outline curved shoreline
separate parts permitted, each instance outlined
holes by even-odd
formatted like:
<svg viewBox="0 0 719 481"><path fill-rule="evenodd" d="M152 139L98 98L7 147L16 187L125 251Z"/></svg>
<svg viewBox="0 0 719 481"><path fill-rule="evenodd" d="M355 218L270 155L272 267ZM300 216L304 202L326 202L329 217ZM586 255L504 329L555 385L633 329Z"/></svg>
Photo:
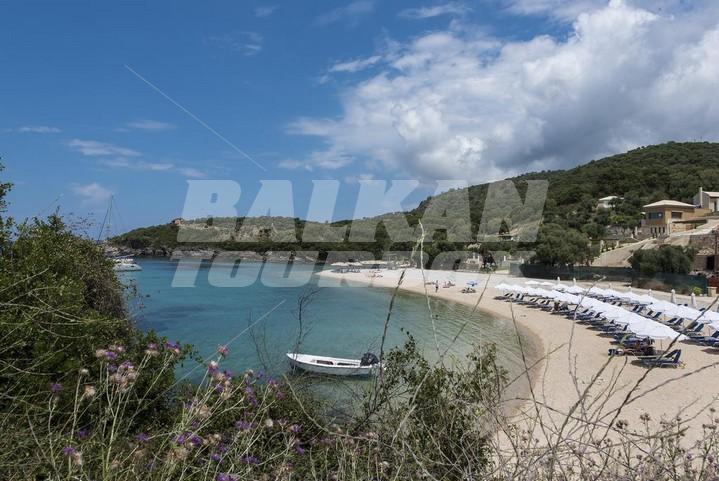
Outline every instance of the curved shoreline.
<svg viewBox="0 0 719 481"><path fill-rule="evenodd" d="M719 349L711 349L695 344L681 343L683 367L650 370L635 363L628 357L608 357L607 351L611 346L610 339L595 331L561 316L496 299L501 292L493 287L501 282L521 282L526 279L514 279L502 274L485 274L407 269L400 289L474 307L487 282L487 288L477 308L506 322L515 322L521 341L528 340L525 351L526 364L531 367L520 392L512 392L510 423L520 423L540 440L562 430L582 429L583 417L591 415L594 423L605 426L617 419L627 421L631 429L643 430L642 416L649 413L651 428L660 429L662 420L681 419L687 430L685 439L691 443L703 436L702 426L710 417L709 407L719 408L719 389L714 381L719 373ZM321 271L319 284L396 288L400 273L396 271L382 271L382 277L369 277L368 272L343 274ZM456 287L441 288L435 293L434 286L425 286L424 281L439 281L440 285L447 279L454 280ZM460 291L468 280L478 281L477 293L463 295ZM668 341L656 341L657 350L667 348ZM540 433L536 422L539 415L544 428Z"/></svg>
<svg viewBox="0 0 719 481"><path fill-rule="evenodd" d="M511 325L517 336L525 366L515 377L511 379L504 392L505 416L512 418L524 412L522 404L531 398L531 392L536 386L539 376L544 368L544 354L547 348L542 338L521 316L514 316L515 324L511 313L501 307L508 304L494 299L498 293L494 288L487 286L481 301L477 303L478 295L461 294L459 285L452 288L440 288L435 292L434 286L425 286L423 282L406 277L399 287L400 291L433 298L474 308L483 313ZM316 274L322 278L346 282L353 287L365 286L392 290L397 288L398 276L367 278L364 273L355 273L341 274L325 270ZM428 279L431 274L433 280L446 272L424 271ZM480 294L484 288L482 284L476 288ZM527 377L527 368L530 375Z"/></svg>

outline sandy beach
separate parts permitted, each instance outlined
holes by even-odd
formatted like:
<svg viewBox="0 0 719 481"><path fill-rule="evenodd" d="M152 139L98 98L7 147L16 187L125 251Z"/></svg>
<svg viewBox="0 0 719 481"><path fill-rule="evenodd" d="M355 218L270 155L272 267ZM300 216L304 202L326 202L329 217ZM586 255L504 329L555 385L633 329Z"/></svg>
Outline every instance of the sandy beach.
<svg viewBox="0 0 719 481"><path fill-rule="evenodd" d="M539 412L544 426L523 426L539 438L552 438L560 431L565 437L586 428L586 422L575 421L577 417L589 418L600 427L615 419L627 422L629 431L644 429L640 417L648 413L650 425L658 429L661 420L672 420L680 416L687 430L685 439L690 443L702 434L702 424L710 422L710 407L718 405L719 389L716 383L719 366L719 350L684 342L677 345L682 351L683 364L680 368L649 369L632 363L633 357L609 357L610 338L564 317L497 299L502 292L493 287L503 282L522 283L528 279L513 278L505 274L483 274L407 269L400 289L407 291L474 306L483 295L477 309L516 325L527 345L528 382L526 377L511 391L517 399L507 399L514 407L510 422L520 426ZM356 273L338 273L326 271L321 273L320 285L337 285L340 281L346 285L392 288L397 285L401 271L382 271L382 277L371 277L367 271ZM465 294L460 291L468 280L478 281L477 293ZM441 286L449 278L457 285L446 289ZM711 299L698 298L699 307L708 305ZM434 286L424 283L439 281L441 288L436 293ZM668 341L657 341L658 350L667 347ZM654 292L654 296L668 298L669 294ZM626 290L615 283L614 289Z"/></svg>

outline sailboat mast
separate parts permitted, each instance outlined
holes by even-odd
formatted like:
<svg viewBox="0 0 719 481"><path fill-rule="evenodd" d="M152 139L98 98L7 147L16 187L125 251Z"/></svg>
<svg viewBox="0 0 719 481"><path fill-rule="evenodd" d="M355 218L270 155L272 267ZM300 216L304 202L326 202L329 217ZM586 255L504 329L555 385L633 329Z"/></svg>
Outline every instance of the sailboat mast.
<svg viewBox="0 0 719 481"><path fill-rule="evenodd" d="M110 237L111 231L111 224L112 218L111 220L113 204L114 196L111 195L110 198L108 212L107 218L108 216L107 229L107 234L105 240L108 241L106 240Z"/></svg>
<svg viewBox="0 0 719 481"><path fill-rule="evenodd" d="M111 215L114 196L111 196L109 202L108 210L106 212L98 234L97 242L99 243L101 241L103 233L105 230L105 225L107 225L107 235L105 239L109 238L111 223Z"/></svg>

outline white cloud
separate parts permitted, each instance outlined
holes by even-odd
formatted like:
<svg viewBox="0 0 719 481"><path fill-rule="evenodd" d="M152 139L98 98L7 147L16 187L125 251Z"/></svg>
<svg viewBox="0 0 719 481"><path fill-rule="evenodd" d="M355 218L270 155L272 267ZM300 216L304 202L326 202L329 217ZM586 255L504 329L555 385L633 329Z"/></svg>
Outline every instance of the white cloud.
<svg viewBox="0 0 719 481"><path fill-rule="evenodd" d="M58 127L45 126L23 126L13 129L7 129L7 131L11 131L21 133L37 133L41 134L54 133L60 133L61 131Z"/></svg>
<svg viewBox="0 0 719 481"><path fill-rule="evenodd" d="M143 119L127 123L124 128L127 130L134 130L157 131L162 131L175 129L177 127L175 125L170 123L147 119Z"/></svg>
<svg viewBox="0 0 719 481"><path fill-rule="evenodd" d="M424 19L447 15L457 15L459 16L467 14L471 9L462 2L450 2L433 6L414 8L410 8L403 10L399 13L399 17L410 19Z"/></svg>
<svg viewBox="0 0 719 481"><path fill-rule="evenodd" d="M341 72L352 73L363 70L376 64L383 58L379 55L374 55L367 58L334 63L329 69L329 72Z"/></svg>
<svg viewBox="0 0 719 481"><path fill-rule="evenodd" d="M72 190L76 195L80 196L85 203L96 205L107 201L114 193L109 189L96 182L93 182L85 185L76 185L72 186Z"/></svg>
<svg viewBox="0 0 719 481"><path fill-rule="evenodd" d="M255 17L260 18L265 18L271 16L275 12L278 7L274 5L267 5L265 6L259 6L254 9L254 13Z"/></svg>
<svg viewBox="0 0 719 481"><path fill-rule="evenodd" d="M72 139L68 144L68 146L86 156L110 156L133 157L141 155L140 153L134 150L107 143L91 140Z"/></svg>
<svg viewBox="0 0 719 481"><path fill-rule="evenodd" d="M125 169L137 171L156 172L166 172L175 173L188 178L207 178L207 173L191 167L179 166L170 162L154 162L140 161L124 158L115 158L113 159L104 159L100 162L109 167L121 169Z"/></svg>
<svg viewBox="0 0 719 481"><path fill-rule="evenodd" d="M208 37L206 41L210 45L230 50L248 57L257 55L263 49L263 36L255 32L246 31L237 32Z"/></svg>
<svg viewBox="0 0 719 481"><path fill-rule="evenodd" d="M353 157L349 155L345 152L338 148L331 147L326 150L312 152L307 158L302 160L298 159L286 159L279 162L278 166L285 169L295 170L298 169L312 170L317 169L326 169L333 170L348 165L353 162Z"/></svg>
<svg viewBox="0 0 719 481"><path fill-rule="evenodd" d="M205 178L207 177L206 173L194 168L188 167L182 167L178 169L181 175L190 178Z"/></svg>
<svg viewBox="0 0 719 481"><path fill-rule="evenodd" d="M368 69L384 59L382 55L374 55L367 58L338 62L335 63L328 68L326 73L319 78L319 83L323 84L330 80L331 74L338 73L353 73Z"/></svg>
<svg viewBox="0 0 719 481"><path fill-rule="evenodd" d="M566 167L628 148L670 140L719 139L714 127L719 123L719 97L715 93L719 75L719 30L716 7L704 2L700 9L673 9L671 14L654 13L619 0L613 0L599 9L578 15L569 35L560 39L541 35L526 41L499 41L456 29L428 33L411 41L386 60L386 67L369 79L358 82L341 93L342 113L338 118L303 118L291 123L290 132L318 137L328 146L293 162L294 168L337 168L352 163L375 162L385 172L395 171L425 179L464 178L475 181L492 180L531 170Z"/></svg>
<svg viewBox="0 0 719 481"><path fill-rule="evenodd" d="M375 6L375 2L372 0L356 0L343 7L339 7L320 16L316 20L316 24L321 25L327 25L341 21L345 21L352 25L356 25L362 17L366 16L374 12Z"/></svg>
<svg viewBox="0 0 719 481"><path fill-rule="evenodd" d="M608 0L503 0L503 4L509 12L522 15L542 15L569 22L574 21L581 13L590 13L603 8L607 5ZM685 0L632 0L631 5L656 13L671 14L686 11L689 3ZM714 0L693 0L692 4L708 4Z"/></svg>
<svg viewBox="0 0 719 481"><path fill-rule="evenodd" d="M171 163L156 162L134 161L124 158L117 158L113 159L102 160L101 163L110 167L117 168L126 168L131 170L146 171L166 171L171 170L176 166Z"/></svg>

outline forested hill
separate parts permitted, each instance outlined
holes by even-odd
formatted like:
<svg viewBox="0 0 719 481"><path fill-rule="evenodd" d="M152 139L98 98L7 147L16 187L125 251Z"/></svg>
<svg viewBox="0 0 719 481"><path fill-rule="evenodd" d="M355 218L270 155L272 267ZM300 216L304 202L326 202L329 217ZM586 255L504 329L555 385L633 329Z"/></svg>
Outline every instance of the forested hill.
<svg viewBox="0 0 719 481"><path fill-rule="evenodd" d="M607 219L595 219L598 198L614 195L623 197L624 201L618 204L615 216L637 216L645 204L664 199L670 199L691 203L700 186L707 190L719 190L719 143L700 142L684 143L669 143L645 147L591 162L571 169L530 173L511 178L521 192L523 181L532 180L547 180L549 184L544 216L544 223L552 222L578 229L596 220L605 223ZM483 211L489 183L469 187L470 203L474 223L478 223ZM413 211L413 215L420 215L429 200L429 197ZM632 219L612 219L614 221L631 223Z"/></svg>
<svg viewBox="0 0 719 481"><path fill-rule="evenodd" d="M527 180L547 180L549 185L543 223L551 223L578 230L593 238L600 236L609 224L630 228L638 224L642 205L662 199L673 199L689 203L700 186L707 190L719 190L719 143L677 143L669 143L645 147L591 162L572 169L531 173L511 178L523 196ZM172 248L177 247L177 227L168 224L133 230L113 240L118 244L136 248L150 246ZM470 204L473 227L476 230L484 210L484 205L489 183L469 187ZM614 194L623 198L612 212L596 211L597 199ZM427 198L415 209L405 214L411 226L419 219L431 198ZM436 196L439 201L451 204L458 190ZM306 223L296 219L293 223L299 233ZM381 238L380 242L387 248L387 241ZM384 220L390 219L393 215L383 215ZM287 225L287 218L277 224ZM373 220L360 221L372 225ZM378 237L384 237L380 227Z"/></svg>

